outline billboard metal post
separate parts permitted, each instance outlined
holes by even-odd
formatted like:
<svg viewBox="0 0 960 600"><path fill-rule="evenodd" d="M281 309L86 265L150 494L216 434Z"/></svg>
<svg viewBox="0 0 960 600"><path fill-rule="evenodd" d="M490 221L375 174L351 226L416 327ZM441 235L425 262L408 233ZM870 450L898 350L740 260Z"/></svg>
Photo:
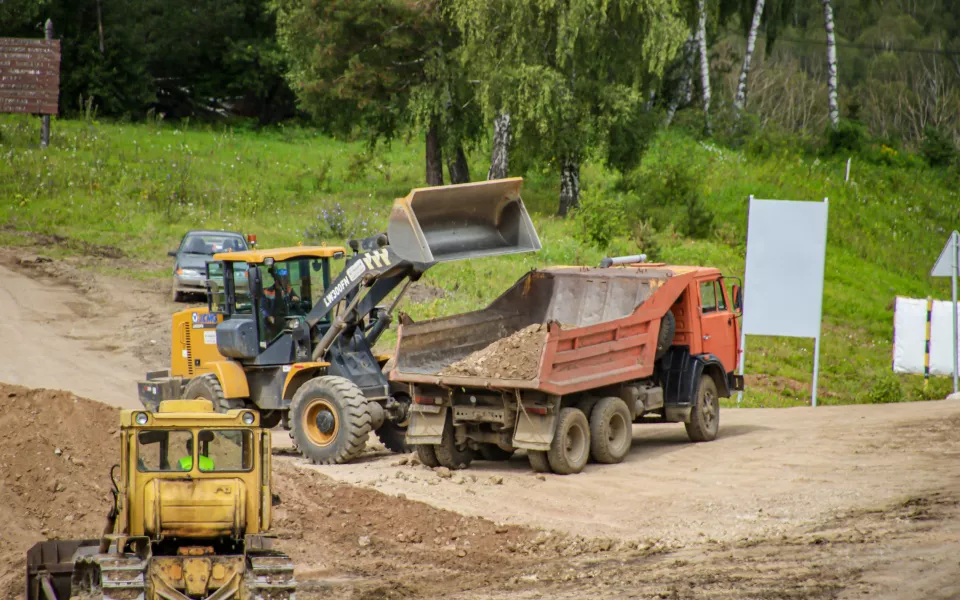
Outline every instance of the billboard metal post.
<svg viewBox="0 0 960 600"><path fill-rule="evenodd" d="M50 114L45 114L40 118L42 119L41 128L41 147L44 148L48 147L50 134ZM53 25L51 19L47 19L45 23L45 40L53 40Z"/></svg>
<svg viewBox="0 0 960 600"><path fill-rule="evenodd" d="M934 277L950 277L952 286L952 314L953 334L952 338L953 356L952 366L953 382L953 394L958 393L958 374L960 359L958 352L958 338L960 334L958 330L958 304L957 279L960 272L960 233L953 231L950 237L930 273Z"/></svg>

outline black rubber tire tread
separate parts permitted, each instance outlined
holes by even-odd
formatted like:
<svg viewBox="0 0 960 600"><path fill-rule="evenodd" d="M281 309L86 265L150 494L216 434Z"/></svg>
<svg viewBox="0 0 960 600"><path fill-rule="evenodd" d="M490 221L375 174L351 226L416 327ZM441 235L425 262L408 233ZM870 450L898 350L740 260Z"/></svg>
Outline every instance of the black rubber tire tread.
<svg viewBox="0 0 960 600"><path fill-rule="evenodd" d="M393 453L407 453L412 450L406 443L406 434L407 428L385 419L383 424L375 430L376 435L383 445Z"/></svg>
<svg viewBox="0 0 960 600"><path fill-rule="evenodd" d="M418 444L416 448L417 455L420 461L423 465L432 468L440 467L440 463L437 458L434 445L424 444Z"/></svg>
<svg viewBox="0 0 960 600"><path fill-rule="evenodd" d="M266 429L272 429L278 426L282 420L282 410L265 410L260 412L260 426Z"/></svg>
<svg viewBox="0 0 960 600"><path fill-rule="evenodd" d="M702 374L695 401L691 410L690 421L685 426L689 439L694 442L713 441L717 436L719 428L719 398L716 383L710 375ZM713 419L709 419L709 411L705 409L704 402L709 402L713 404Z"/></svg>
<svg viewBox="0 0 960 600"><path fill-rule="evenodd" d="M532 470L538 473L551 473L552 471L547 455L547 452L543 451L528 450L527 454Z"/></svg>
<svg viewBox="0 0 960 600"><path fill-rule="evenodd" d="M294 395L290 408L291 431L299 452L315 464L340 464L348 462L357 456L364 448L371 429L371 418L366 406L367 401L358 386L346 378L335 376L321 376L309 380L300 387ZM313 443L304 429L302 421L302 413L310 400L321 397L331 402L337 410L340 430L334 441L327 446L319 446Z"/></svg>
<svg viewBox="0 0 960 600"><path fill-rule="evenodd" d="M442 442L434 447L436 455L440 465L452 470L466 469L469 466L473 458L473 452L469 447L460 449L456 447L455 440L455 430L452 418L452 409L448 409L445 419L441 441Z"/></svg>
<svg viewBox="0 0 960 600"><path fill-rule="evenodd" d="M655 360L659 360L669 349L672 344L676 330L676 320L672 311L668 310L661 320L657 341L657 346L655 356Z"/></svg>
<svg viewBox="0 0 960 600"><path fill-rule="evenodd" d="M589 420L592 412L598 401L594 398L583 398L575 405L577 409L584 413L588 420Z"/></svg>
<svg viewBox="0 0 960 600"><path fill-rule="evenodd" d="M171 296L174 303L178 303L183 301L184 297L182 293L176 290L176 286L172 286L171 290L172 290Z"/></svg>
<svg viewBox="0 0 960 600"><path fill-rule="evenodd" d="M579 473L587 463L590 453L590 428L586 417L582 411L573 407L568 407L561 409L557 422L553 441L547 455L552 472L563 475ZM583 441L584 447L581 455L577 457L571 457L567 455L565 448L568 434L574 428L579 428L586 439Z"/></svg>
<svg viewBox="0 0 960 600"><path fill-rule="evenodd" d="M608 397L600 400L596 405L589 419L590 426L591 456L596 462L607 464L615 464L621 462L630 450L632 442L632 421L629 409L624 401L618 397ZM610 445L610 423L617 415L621 418L626 428L625 440L621 440L619 445Z"/></svg>
<svg viewBox="0 0 960 600"><path fill-rule="evenodd" d="M194 399L203 398L211 401L216 412L223 413L233 409L239 409L245 407L245 400L233 398L229 399L225 398L224 392L217 376L212 372L192 378L185 388L182 395L184 399Z"/></svg>
<svg viewBox="0 0 960 600"><path fill-rule="evenodd" d="M479 448L479 454L484 460L491 461L507 461L513 456L514 452L506 450L495 444L482 444Z"/></svg>

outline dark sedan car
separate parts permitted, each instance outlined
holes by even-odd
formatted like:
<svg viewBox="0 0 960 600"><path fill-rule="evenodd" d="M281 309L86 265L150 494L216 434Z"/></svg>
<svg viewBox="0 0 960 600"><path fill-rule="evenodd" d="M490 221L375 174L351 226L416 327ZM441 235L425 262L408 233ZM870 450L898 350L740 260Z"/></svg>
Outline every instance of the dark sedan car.
<svg viewBox="0 0 960 600"><path fill-rule="evenodd" d="M211 230L193 230L187 232L183 238L178 249L167 254L176 258L173 273L172 297L175 302L182 301L187 294L205 294L206 262L212 259L213 255L220 252L249 250L248 242L241 234L234 232Z"/></svg>

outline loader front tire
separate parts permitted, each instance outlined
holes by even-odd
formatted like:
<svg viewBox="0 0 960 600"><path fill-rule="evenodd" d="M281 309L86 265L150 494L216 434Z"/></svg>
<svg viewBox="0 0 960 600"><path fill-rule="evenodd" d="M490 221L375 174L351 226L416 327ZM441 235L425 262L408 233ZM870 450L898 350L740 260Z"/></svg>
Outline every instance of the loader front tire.
<svg viewBox="0 0 960 600"><path fill-rule="evenodd" d="M215 374L209 373L192 378L185 388L183 394L183 399L205 399L211 401L216 412L224 413L229 410L243 408L245 404L242 399L230 398L226 398L219 380Z"/></svg>
<svg viewBox="0 0 960 600"><path fill-rule="evenodd" d="M289 416L292 436L300 453L315 464L339 464L349 462L363 450L371 429L371 418L366 406L367 401L358 387L346 378L334 376L322 376L310 380L300 387L292 399Z"/></svg>
<svg viewBox="0 0 960 600"><path fill-rule="evenodd" d="M560 411L553 440L550 449L546 454L552 471L562 475L578 473L583 469L588 460L590 452L590 428L586 417L582 411L573 407L567 407Z"/></svg>
<svg viewBox="0 0 960 600"><path fill-rule="evenodd" d="M719 426L719 398L716 383L710 375L702 374L694 405L691 410L690 419L685 425L689 439L694 442L712 441L717 437Z"/></svg>

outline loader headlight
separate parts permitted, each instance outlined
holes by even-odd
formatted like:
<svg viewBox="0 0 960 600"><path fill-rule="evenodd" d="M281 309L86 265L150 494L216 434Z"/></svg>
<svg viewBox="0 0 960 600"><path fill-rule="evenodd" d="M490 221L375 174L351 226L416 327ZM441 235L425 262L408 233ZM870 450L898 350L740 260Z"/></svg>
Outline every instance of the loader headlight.
<svg viewBox="0 0 960 600"><path fill-rule="evenodd" d="M136 424L143 426L148 423L148 417L146 413L140 412L135 415L135 420Z"/></svg>
<svg viewBox="0 0 960 600"><path fill-rule="evenodd" d="M243 424L248 425L253 425L255 418L252 412L244 412L241 418Z"/></svg>

